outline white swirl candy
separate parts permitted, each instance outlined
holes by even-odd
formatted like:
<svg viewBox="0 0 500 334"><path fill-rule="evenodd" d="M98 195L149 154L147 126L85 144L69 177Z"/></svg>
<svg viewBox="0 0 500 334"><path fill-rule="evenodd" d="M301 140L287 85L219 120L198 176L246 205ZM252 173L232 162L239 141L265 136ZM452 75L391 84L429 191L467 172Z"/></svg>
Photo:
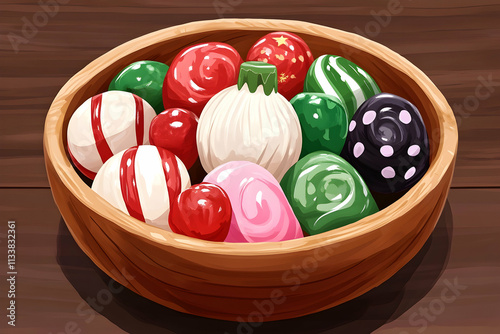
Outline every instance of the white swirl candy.
<svg viewBox="0 0 500 334"><path fill-rule="evenodd" d="M237 85L226 88L211 98L201 114L197 131L197 142L200 160L202 165L208 173L218 166L229 161L249 161L257 164L267 169L279 181L290 167L297 162L300 155L302 144L302 136L299 120L292 106L288 100L274 90L270 92L263 86L267 83L264 80L264 85L260 84L256 87L251 87L245 82L239 90Z"/></svg>

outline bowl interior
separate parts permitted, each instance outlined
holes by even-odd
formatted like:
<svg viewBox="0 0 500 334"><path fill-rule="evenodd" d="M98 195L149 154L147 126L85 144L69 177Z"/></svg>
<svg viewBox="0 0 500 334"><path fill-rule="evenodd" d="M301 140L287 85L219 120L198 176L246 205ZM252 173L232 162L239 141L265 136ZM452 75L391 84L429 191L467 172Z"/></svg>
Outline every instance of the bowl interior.
<svg viewBox="0 0 500 334"><path fill-rule="evenodd" d="M260 37L269 32L282 30L296 33L308 44L315 58L325 54L333 54L342 56L354 62L364 69L376 80L382 91L392 93L403 97L414 103L421 113L429 135L431 164L428 172L420 182L407 192L405 196L382 211L348 226L318 235L307 237L309 246L346 238L350 238L388 222L383 218L384 212L389 217L395 217L409 210L412 205L408 198L417 201L422 198L438 184L445 170L454 160L454 153L456 149L456 125L451 111L444 98L428 78L418 69L399 55L385 47L356 35L316 25L277 20L218 20L207 22L199 22L162 30L125 43L102 56L90 64L71 79L58 95L67 96L62 105L52 106L62 109L62 129L56 135L60 137L57 148L51 153L63 155L66 161L55 168L63 180L74 179L72 186L74 192L79 192L78 197L88 202L89 207L103 200L90 190L70 166L66 146L66 131L69 120L75 109L87 99L96 94L106 91L111 80L123 67L137 60L154 60L170 64L173 58L185 47L198 43L217 41L227 43L236 48L244 60L249 49ZM263 250L279 252L288 252L296 245L302 245L302 241L292 240L279 243L266 243L266 246L251 244L226 245L224 249L234 249L245 254L252 254ZM205 247L203 251L218 250L213 243L182 236L175 236L175 240L184 240L183 246L196 248ZM149 226L142 226L130 232L138 234L159 233L167 236L172 233ZM137 225L144 224L129 217L105 203L106 208L114 212L116 222L133 219ZM446 153L445 146L446 142L450 153Z"/></svg>

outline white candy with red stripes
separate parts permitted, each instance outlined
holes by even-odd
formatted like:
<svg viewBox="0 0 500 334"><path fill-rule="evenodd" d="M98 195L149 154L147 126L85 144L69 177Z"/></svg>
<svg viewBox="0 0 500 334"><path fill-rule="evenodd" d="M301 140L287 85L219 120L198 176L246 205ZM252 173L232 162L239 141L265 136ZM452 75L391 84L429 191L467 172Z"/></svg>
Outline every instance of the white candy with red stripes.
<svg viewBox="0 0 500 334"><path fill-rule="evenodd" d="M149 129L151 121L156 115L155 111L145 100L129 92L117 91L109 91L94 96L86 100L74 113L69 121L67 133L68 149L72 160L76 167L86 176L93 179L98 171L105 162L115 154L123 150L136 145L149 144Z"/></svg>
<svg viewBox="0 0 500 334"><path fill-rule="evenodd" d="M182 161L169 151L165 149L150 145L143 145L130 148L119 153L107 160L98 172L92 185L92 189L115 207L131 216L147 223L170 231L168 220L171 203L176 200L179 194L190 186L190 180L189 175Z"/></svg>

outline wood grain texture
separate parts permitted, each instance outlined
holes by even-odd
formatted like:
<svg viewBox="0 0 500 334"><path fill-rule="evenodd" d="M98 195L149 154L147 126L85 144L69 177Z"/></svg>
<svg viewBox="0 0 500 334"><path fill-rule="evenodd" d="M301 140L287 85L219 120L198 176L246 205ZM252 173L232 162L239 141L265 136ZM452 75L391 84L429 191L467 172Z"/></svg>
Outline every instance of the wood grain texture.
<svg viewBox="0 0 500 334"><path fill-rule="evenodd" d="M435 300L440 300L446 281L456 280L467 288L438 315L432 321L428 321L425 333L465 333L492 334L500 331L500 321L497 316L500 311L500 246L500 226L498 222L500 194L499 189L459 190L452 189L442 215L432 235L414 259L387 282L350 302L316 314L291 320L265 323L254 329L256 334L279 333L356 333L399 334L403 332L417 333L422 325L412 325L410 318ZM126 289L121 289L82 252L71 236L60 216L48 189L28 190L21 189L9 190L0 190L0 221L15 218L17 222L19 267L18 284L18 326L14 329L7 329L5 322L0 322L0 332L9 334L56 333L63 331L68 322L75 322L81 333L105 334L112 333L185 333L194 334L237 333L238 323L206 319L177 312L150 301ZM109 291L110 281L115 292L109 302L95 304L97 311L92 311L90 304L104 291ZM4 223L0 226L1 244L5 241L6 227ZM6 301L2 285L1 304Z"/></svg>
<svg viewBox="0 0 500 334"><path fill-rule="evenodd" d="M465 111L469 116L465 117L459 129L461 140L453 185L459 187L484 186L500 186L500 138L499 134L500 114L500 66L498 61L500 34L498 23L500 5L497 0L423 1L401 0L402 10L391 17L389 23L376 29L374 15L388 9L388 0L358 0L343 4L336 4L325 0L291 4L285 0L273 1L242 1L239 5L227 8L226 17L245 17L298 19L363 34L405 56L429 76L443 93L452 107L463 105L466 97L474 94L480 82L478 78L491 76L495 83L494 92L473 111ZM174 3L156 0L138 1L94 1L72 0L66 5L61 5L57 14L26 43L19 46L20 51L16 54L6 36L10 33L21 34L23 16L29 19L40 9L36 1L2 1L0 13L0 61L2 65L0 87L2 98L0 124L0 186L48 186L43 163L41 142L45 115L54 96L68 79L96 57L124 42L144 34L173 25L194 21L219 17L211 1L189 0ZM459 107L454 110L459 116Z"/></svg>
<svg viewBox="0 0 500 334"><path fill-rule="evenodd" d="M157 0L91 1L73 0L59 8L59 13L15 54L6 36L9 32L21 34L23 16L29 19L40 9L36 1L6 0L0 6L0 187L27 187L23 190L0 189L0 215L3 221L13 218L19 220L22 271L18 328L5 331L9 333L59 333L72 320L86 333L197 333L201 327L204 333L237 333L237 324L204 319L169 310L126 290L118 294L94 317L78 314L76 310L83 302L85 311L91 307L85 302L107 288L110 278L95 267L74 242L59 216L48 190L36 190L29 187L48 187L42 153L43 122L50 103L65 82L92 60L116 46L138 36L173 25L219 17L211 1L191 0L168 2ZM388 0L354 0L347 3L337 3L327 0L314 0L300 3L281 0L243 1L224 13L225 17L281 18L303 20L366 35L400 53L425 72L445 95L459 120L460 143L453 187L500 187L500 139L499 132L500 102L499 27L500 3L496 0L400 1L405 9L391 18L390 23L374 34L365 29L376 20L373 15L387 9ZM410 318L435 300L440 300L444 279L463 278L467 287L465 293L428 324L425 333L498 333L500 324L496 319L500 311L498 247L498 189L487 190L451 190L449 210L445 209L437 228L420 253L392 279L357 299L318 314L292 320L267 323L255 329L254 333L355 333L418 333L419 327L410 323ZM491 76L495 90L474 109L464 114L457 106L463 105L467 96L474 96L480 77ZM0 300L4 305L5 297L2 285ZM449 251L434 250L441 244ZM4 333L5 322L0 322L0 331ZM5 226L1 224L0 235L4 236ZM453 223L444 223L451 214Z"/></svg>

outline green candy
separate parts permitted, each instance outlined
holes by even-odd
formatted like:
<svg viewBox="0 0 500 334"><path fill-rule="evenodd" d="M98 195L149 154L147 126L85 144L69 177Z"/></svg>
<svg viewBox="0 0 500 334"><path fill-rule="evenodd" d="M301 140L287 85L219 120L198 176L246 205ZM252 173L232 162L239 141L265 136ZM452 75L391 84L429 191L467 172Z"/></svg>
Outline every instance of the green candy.
<svg viewBox="0 0 500 334"><path fill-rule="evenodd" d="M168 65L159 62L146 60L147 61L140 61L130 64L114 77L109 86L109 90L117 90L130 92L146 100L155 110L157 114L161 113L164 109L162 95L162 89L164 80L169 67Z"/></svg>
<svg viewBox="0 0 500 334"><path fill-rule="evenodd" d="M382 93L374 79L368 73L352 62L339 56L331 55L323 55L316 59L310 67L306 76L304 84L304 92L321 92L336 97L341 100L346 108L350 121L359 106L369 98L377 94Z"/></svg>
<svg viewBox="0 0 500 334"><path fill-rule="evenodd" d="M302 133L302 146L301 157L318 150L325 150L340 154L344 145L348 131L348 116L340 100L332 96L321 93L300 93L290 101L296 112L300 122Z"/></svg>
<svg viewBox="0 0 500 334"><path fill-rule="evenodd" d="M301 159L287 171L280 184L292 208L304 231L311 235L317 234L341 227L357 221L378 211L377 205L365 183L356 170L347 162L336 154L324 151L319 151L310 154Z"/></svg>

